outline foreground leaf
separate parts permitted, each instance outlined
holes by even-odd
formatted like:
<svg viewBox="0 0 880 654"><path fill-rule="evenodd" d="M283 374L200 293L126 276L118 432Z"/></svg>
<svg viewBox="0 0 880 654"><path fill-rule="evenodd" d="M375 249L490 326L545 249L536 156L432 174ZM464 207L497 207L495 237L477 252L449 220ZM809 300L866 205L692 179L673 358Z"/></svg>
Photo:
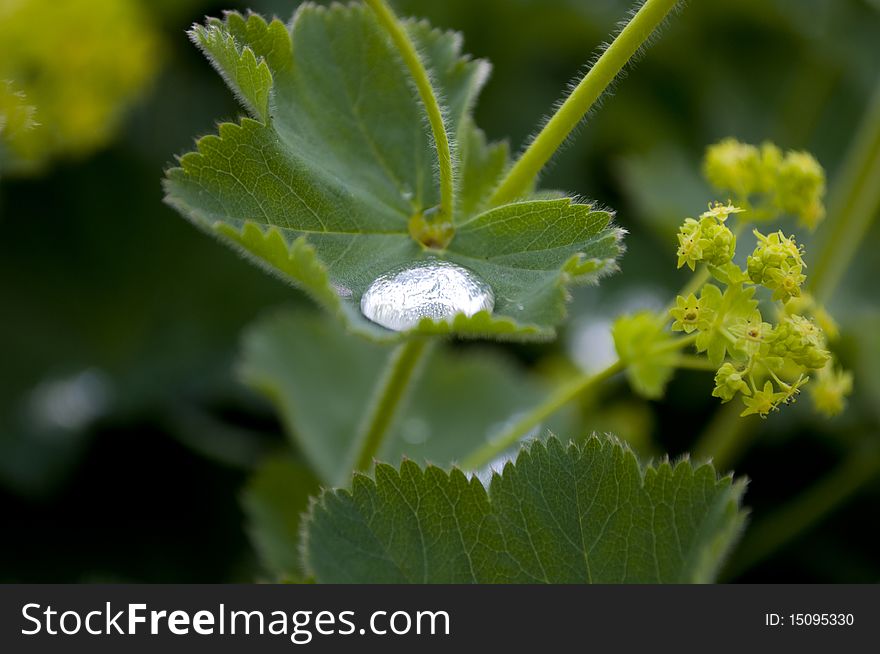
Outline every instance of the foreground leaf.
<svg viewBox="0 0 880 654"><path fill-rule="evenodd" d="M488 490L478 481L455 469L449 472L404 461L399 470L385 464L376 467L375 480L357 474L351 490L326 490L313 505L305 524L304 554L306 567L319 582L394 583L607 583L710 582L740 531L745 516L739 505L744 485L727 477L719 479L710 464L695 467L688 461L642 468L631 451L613 439L593 437L582 445L563 446L557 439L532 444L491 480Z"/></svg>
<svg viewBox="0 0 880 654"><path fill-rule="evenodd" d="M448 133L458 148L456 235L446 251L427 250L409 235L410 219L431 212L439 203L433 147L419 102L402 61L369 10L359 5L324 8L305 4L295 15L290 31L279 21L233 13L191 31L193 37L252 115L238 124L221 124L218 135L205 137L166 174L166 200L199 227L228 241L249 257L302 288L354 330L377 339L394 340L402 336L367 321L359 311L359 299L372 281L389 270L434 256L469 266L494 288L496 300L494 315L459 316L452 324L423 321L414 331L520 339L549 339L564 316L568 284L590 282L613 270L620 251L620 232L610 226L611 213L566 199L529 200L488 210L486 201L507 164L507 147L488 144L469 114L488 73L488 63L462 56L459 35L431 29L425 22L410 22L405 25L426 63L444 106Z"/></svg>
<svg viewBox="0 0 880 654"><path fill-rule="evenodd" d="M341 484L350 479L351 463L347 456L359 432L359 426L392 348L349 336L341 327L321 316L304 312L282 311L257 322L245 335L240 371L245 382L270 397L277 406L286 429L318 475L327 484ZM446 466L469 455L521 407L530 405L539 393L527 377L507 360L489 352L470 352L461 357L442 347L430 357L407 405L378 456L380 460L398 462L402 456Z"/></svg>

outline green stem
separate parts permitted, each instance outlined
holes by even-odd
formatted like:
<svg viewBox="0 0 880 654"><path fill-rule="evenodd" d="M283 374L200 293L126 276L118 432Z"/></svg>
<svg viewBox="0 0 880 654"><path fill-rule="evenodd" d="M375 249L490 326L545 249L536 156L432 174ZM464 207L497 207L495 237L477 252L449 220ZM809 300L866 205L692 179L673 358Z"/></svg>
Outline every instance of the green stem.
<svg viewBox="0 0 880 654"><path fill-rule="evenodd" d="M809 275L813 295L820 304L825 304L832 295L857 251L862 244L873 220L880 211L880 84L874 98L851 144L829 201L829 221L820 241L818 255Z"/></svg>
<svg viewBox="0 0 880 654"><path fill-rule="evenodd" d="M698 338L698 333L694 332L694 333L671 340L661 346L652 348L650 354L655 355L683 349L690 345L694 344Z"/></svg>
<svg viewBox="0 0 880 654"><path fill-rule="evenodd" d="M703 265L695 274L693 274L688 282L682 289L679 294L683 297L687 298L691 293L696 294L702 288L704 284L710 280L711 276L710 272L707 266ZM674 301L670 308L675 306Z"/></svg>
<svg viewBox="0 0 880 654"><path fill-rule="evenodd" d="M375 458L390 431L392 425L404 404L421 362L430 348L431 340L415 337L398 346L392 353L364 420L354 450L354 458L353 470L366 471L370 469Z"/></svg>
<svg viewBox="0 0 880 654"><path fill-rule="evenodd" d="M554 391L540 404L488 443L465 458L461 463L462 468L470 470L479 468L489 463L556 412L582 394L626 369L627 364L618 359L598 373L579 375L563 384ZM664 346L652 350L654 355L683 349L695 341L697 334L674 339Z"/></svg>
<svg viewBox="0 0 880 654"><path fill-rule="evenodd" d="M451 221L454 207L453 167L450 144L439 103L426 69L406 31L392 10L384 0L365 0L367 5L374 11L379 22L388 33L399 52L412 77L427 115L437 150L441 199L440 210L440 220Z"/></svg>
<svg viewBox="0 0 880 654"><path fill-rule="evenodd" d="M675 365L677 368L701 371L716 371L718 367L709 361L706 357L691 355L681 355L675 360Z"/></svg>
<svg viewBox="0 0 880 654"><path fill-rule="evenodd" d="M490 201L492 205L506 203L522 195L537 177L540 171L584 117L626 64L646 42L672 9L678 4L679 0L647 0L581 80L510 170L495 191Z"/></svg>
<svg viewBox="0 0 880 654"><path fill-rule="evenodd" d="M466 470L477 469L491 462L525 435L578 396L625 369L623 362L617 361L596 374L579 376L558 388L542 403L520 419L491 441L468 456L461 463L461 467Z"/></svg>
<svg viewBox="0 0 880 654"><path fill-rule="evenodd" d="M867 451L862 447L852 452L825 477L801 493L786 505L756 521L728 568L725 576L734 577L763 560L777 550L806 532L851 497L865 485L880 478L880 456L875 449Z"/></svg>
<svg viewBox="0 0 880 654"><path fill-rule="evenodd" d="M708 425L692 449L695 458L702 460L712 460L716 468L720 471L727 470L747 448L751 440L759 431L755 418L740 418L742 408L738 402L730 402L717 411Z"/></svg>

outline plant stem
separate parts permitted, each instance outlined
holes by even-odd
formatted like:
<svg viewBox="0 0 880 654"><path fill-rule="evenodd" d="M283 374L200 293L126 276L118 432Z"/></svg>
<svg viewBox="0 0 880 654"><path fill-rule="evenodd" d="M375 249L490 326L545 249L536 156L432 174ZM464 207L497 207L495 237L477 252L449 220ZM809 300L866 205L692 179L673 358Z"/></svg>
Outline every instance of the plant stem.
<svg viewBox="0 0 880 654"><path fill-rule="evenodd" d="M734 577L761 561L814 526L868 483L880 479L880 454L875 449L858 448L850 453L836 468L813 486L805 490L783 507L763 517L755 523L727 570L725 576Z"/></svg>
<svg viewBox="0 0 880 654"><path fill-rule="evenodd" d="M450 144L439 103L425 67L405 29L385 0L365 0L367 5L374 11L380 24L388 33L399 52L412 77L427 115L435 143L438 161L441 203L440 208L440 220L452 221L454 205L453 167Z"/></svg>
<svg viewBox="0 0 880 654"><path fill-rule="evenodd" d="M414 337L399 346L392 352L360 430L360 435L356 442L353 469L357 471L365 471L369 470L405 401L420 364L430 348L431 339Z"/></svg>
<svg viewBox="0 0 880 654"><path fill-rule="evenodd" d="M713 364L706 358L701 356L689 355L683 354L678 357L675 362L675 367L681 369L686 369L700 371L711 371L713 372L717 370L717 366Z"/></svg>
<svg viewBox="0 0 880 654"><path fill-rule="evenodd" d="M710 272L707 266L703 265L695 274L693 274L687 284L681 290L678 295L686 298L691 294L697 294L704 284L710 280L711 276ZM674 308L675 306L674 300L669 309Z"/></svg>
<svg viewBox="0 0 880 654"><path fill-rule="evenodd" d="M622 362L617 361L596 374L580 375L556 389L547 399L509 427L500 435L465 458L461 463L461 467L466 470L475 470L489 463L518 441L525 435L582 393L621 372L625 367Z"/></svg>
<svg viewBox="0 0 880 654"><path fill-rule="evenodd" d="M647 0L585 75L509 171L492 196L489 204L496 205L506 203L523 194L537 177L540 171L584 117L626 64L646 42L679 0Z"/></svg>
<svg viewBox="0 0 880 654"><path fill-rule="evenodd" d="M818 255L810 275L810 282L814 296L820 304L825 304L833 293L863 241L871 223L880 211L880 83L873 100L851 144L840 173L833 188L829 202L829 223L820 242Z"/></svg>
<svg viewBox="0 0 880 654"><path fill-rule="evenodd" d="M758 434L759 429L755 418L743 418L739 416L743 408L736 402L730 402L717 411L707 427L703 432L692 449L695 458L702 460L712 460L714 465L719 472L729 469L747 447L752 437Z"/></svg>

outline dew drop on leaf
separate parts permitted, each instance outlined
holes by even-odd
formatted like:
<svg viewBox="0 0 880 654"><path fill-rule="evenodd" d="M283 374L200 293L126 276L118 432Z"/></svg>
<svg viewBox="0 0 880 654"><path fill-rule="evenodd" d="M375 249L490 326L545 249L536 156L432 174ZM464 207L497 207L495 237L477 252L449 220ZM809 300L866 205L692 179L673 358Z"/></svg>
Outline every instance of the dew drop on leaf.
<svg viewBox="0 0 880 654"><path fill-rule="evenodd" d="M416 327L423 318L429 318L435 321L448 321L458 314L471 316L481 311L491 312L494 306L494 294L491 288L472 271L461 266L440 260L430 260L393 270L378 277L369 287L361 298L361 310L366 318L391 330L402 331Z"/></svg>

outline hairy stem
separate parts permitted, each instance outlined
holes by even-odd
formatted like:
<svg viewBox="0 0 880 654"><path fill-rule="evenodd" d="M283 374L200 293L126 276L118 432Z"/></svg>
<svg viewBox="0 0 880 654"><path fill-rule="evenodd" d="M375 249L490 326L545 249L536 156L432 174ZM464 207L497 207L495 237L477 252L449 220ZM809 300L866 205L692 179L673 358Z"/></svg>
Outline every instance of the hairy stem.
<svg viewBox="0 0 880 654"><path fill-rule="evenodd" d="M862 244L873 220L880 211L880 125L880 84L870 106L849 148L829 201L829 221L820 241L819 252L810 274L810 282L814 295L819 303L825 304L832 295L857 251Z"/></svg>
<svg viewBox="0 0 880 654"><path fill-rule="evenodd" d="M379 382L376 394L363 421L354 451L354 459L353 470L366 471L370 469L374 460L406 400L420 365L430 348L431 340L415 337L398 346L391 354L385 370Z"/></svg>
<svg viewBox="0 0 880 654"><path fill-rule="evenodd" d="M624 370L623 362L617 361L598 373L579 376L559 387L543 402L513 424L497 437L465 458L461 463L461 467L467 470L474 470L488 464L549 417L583 393Z"/></svg>
<svg viewBox="0 0 880 654"><path fill-rule="evenodd" d="M523 194L535 180L543 167L585 116L626 64L647 41L679 0L647 0L582 79L519 158L496 189L490 201L493 206L508 202Z"/></svg>
<svg viewBox="0 0 880 654"><path fill-rule="evenodd" d="M435 143L438 161L441 203L440 208L440 220L451 221L454 207L454 190L452 157L449 139L438 100L425 67L405 29L385 0L365 0L367 5L374 11L379 22L388 33L399 52L412 77L427 115Z"/></svg>
<svg viewBox="0 0 880 654"><path fill-rule="evenodd" d="M465 458L461 463L462 468L470 470L477 469L489 463L552 415L584 393L605 381L626 370L627 364L619 359L604 369L596 373L579 375L558 387L542 402L488 443ZM676 339L654 350L655 355L685 348L696 340L696 334ZM683 367L690 367L686 358Z"/></svg>
<svg viewBox="0 0 880 654"><path fill-rule="evenodd" d="M734 577L756 564L813 527L867 484L880 478L880 453L875 449L858 448L852 452L833 470L813 486L805 490L786 505L756 521L749 534L735 555L726 572L726 576Z"/></svg>

